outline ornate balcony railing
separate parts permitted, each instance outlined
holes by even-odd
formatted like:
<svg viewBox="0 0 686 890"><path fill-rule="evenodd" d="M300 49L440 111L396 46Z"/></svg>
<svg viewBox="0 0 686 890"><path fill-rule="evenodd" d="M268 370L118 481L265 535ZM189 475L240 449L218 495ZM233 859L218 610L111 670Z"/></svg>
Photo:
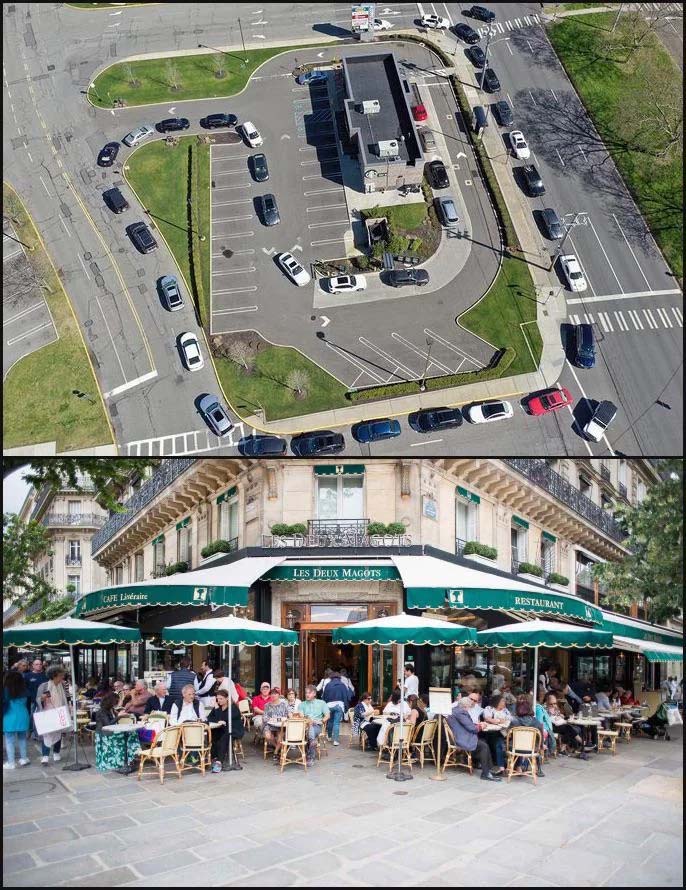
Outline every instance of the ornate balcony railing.
<svg viewBox="0 0 686 890"><path fill-rule="evenodd" d="M350 534L365 535L367 531L367 527L369 523L369 519L332 519L328 520L318 519L308 521L309 535L337 535Z"/></svg>
<svg viewBox="0 0 686 890"><path fill-rule="evenodd" d="M106 521L106 517L91 513L62 514L54 513L49 513L41 519L41 524L47 527L90 527L101 528Z"/></svg>
<svg viewBox="0 0 686 890"><path fill-rule="evenodd" d="M161 492L166 488L179 476L195 463L196 458L179 458L164 461L151 477L146 481L136 493L123 504L124 510L109 517L102 528L92 539L92 552L95 553L105 545L119 530L125 526Z"/></svg>
<svg viewBox="0 0 686 890"><path fill-rule="evenodd" d="M626 499L627 497L627 485L621 482L618 485L619 494L624 498Z"/></svg>
<svg viewBox="0 0 686 890"><path fill-rule="evenodd" d="M597 505L556 472L551 469L545 461L539 459L523 458L503 459L505 463L551 494L583 518L592 523L604 533L616 541L621 542L626 536L617 522L607 512Z"/></svg>
<svg viewBox="0 0 686 890"><path fill-rule="evenodd" d="M455 551L457 555L462 555L463 552L466 545L467 541L456 537L455 546Z"/></svg>
<svg viewBox="0 0 686 890"><path fill-rule="evenodd" d="M70 567L80 567L82 564L82 556L65 556L65 566Z"/></svg>
<svg viewBox="0 0 686 890"><path fill-rule="evenodd" d="M600 471L601 477L604 481L609 482L611 481L611 476L609 467L603 463L601 466Z"/></svg>

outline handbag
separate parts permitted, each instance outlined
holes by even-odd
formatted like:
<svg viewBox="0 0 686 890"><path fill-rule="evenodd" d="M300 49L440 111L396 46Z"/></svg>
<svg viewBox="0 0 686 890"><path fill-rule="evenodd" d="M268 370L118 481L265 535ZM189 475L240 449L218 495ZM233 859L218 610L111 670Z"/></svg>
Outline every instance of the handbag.
<svg viewBox="0 0 686 890"><path fill-rule="evenodd" d="M41 711L34 712L34 722L37 734L42 736L47 734L58 733L71 729L71 722L69 710L68 706L60 706L55 708L51 708Z"/></svg>
<svg viewBox="0 0 686 890"><path fill-rule="evenodd" d="M681 715L677 708L667 708L667 719L669 725L683 725L683 720Z"/></svg>

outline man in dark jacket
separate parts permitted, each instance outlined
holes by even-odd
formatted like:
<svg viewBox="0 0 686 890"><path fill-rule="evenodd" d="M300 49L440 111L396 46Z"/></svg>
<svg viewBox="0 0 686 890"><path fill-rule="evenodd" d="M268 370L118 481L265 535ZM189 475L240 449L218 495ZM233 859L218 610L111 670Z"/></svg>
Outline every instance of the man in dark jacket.
<svg viewBox="0 0 686 890"><path fill-rule="evenodd" d="M28 694L28 704L30 715L33 715L36 709L36 693L39 686L47 681L47 675L43 669L43 661L39 658L35 658L31 665L31 669L23 673L23 676ZM28 731L34 738L38 738L33 727Z"/></svg>
<svg viewBox="0 0 686 890"><path fill-rule="evenodd" d="M190 669L191 662L189 658L185 657L181 659L179 669L172 671L169 688L169 695L174 703L181 705L183 687L189 684L195 686L196 673Z"/></svg>
<svg viewBox="0 0 686 890"><path fill-rule="evenodd" d="M145 713L149 714L153 711L163 711L168 714L174 701L167 691L167 685L163 682L158 682L155 686L154 693L147 701L145 707Z"/></svg>
<svg viewBox="0 0 686 890"><path fill-rule="evenodd" d="M481 780L501 781L500 776L494 776L491 771L492 761L490 749L486 741L478 738L478 732L488 724L474 723L469 713L469 707L473 704L468 697L462 697L453 708L451 715L446 718L448 724L453 733L457 747L465 751L476 754L479 760L481 768Z"/></svg>
<svg viewBox="0 0 686 890"><path fill-rule="evenodd" d="M322 692L322 699L328 704L330 711L330 716L327 722L327 734L329 739L333 739L333 746L339 746L340 724L348 708L352 694L348 685L341 679L341 675L337 672L332 672L329 679Z"/></svg>

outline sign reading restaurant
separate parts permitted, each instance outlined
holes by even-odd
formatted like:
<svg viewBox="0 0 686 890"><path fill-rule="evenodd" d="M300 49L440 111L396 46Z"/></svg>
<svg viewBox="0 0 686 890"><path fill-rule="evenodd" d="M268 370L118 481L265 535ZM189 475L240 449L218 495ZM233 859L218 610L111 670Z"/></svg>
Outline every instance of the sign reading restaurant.
<svg viewBox="0 0 686 890"><path fill-rule="evenodd" d="M539 595L534 593L521 594L513 591L491 589L479 590L447 589L446 594L447 604L454 607L469 608L496 609L566 615L593 623L601 623L601 614L599 609L573 597L558 598L544 593Z"/></svg>

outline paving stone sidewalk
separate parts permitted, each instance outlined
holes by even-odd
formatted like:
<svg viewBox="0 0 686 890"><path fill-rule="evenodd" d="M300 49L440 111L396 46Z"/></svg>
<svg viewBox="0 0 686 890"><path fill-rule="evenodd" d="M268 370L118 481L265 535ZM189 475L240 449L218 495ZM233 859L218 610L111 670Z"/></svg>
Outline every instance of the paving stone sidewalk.
<svg viewBox="0 0 686 890"><path fill-rule="evenodd" d="M432 769L416 770L413 782L390 782L372 754L347 747L347 736L305 775L300 767L290 766L282 773L247 742L244 771L202 776L194 772L168 778L162 787L152 774L139 783L133 775L64 772L60 764L41 767L31 745L32 765L3 774L3 882L6 887L103 886L475 886L682 886L683 759L680 730L668 742L637 739L619 746L617 756L596 755L586 762L564 757L549 762L536 788L528 778L488 784L462 770L448 770L445 782L431 781Z"/></svg>

